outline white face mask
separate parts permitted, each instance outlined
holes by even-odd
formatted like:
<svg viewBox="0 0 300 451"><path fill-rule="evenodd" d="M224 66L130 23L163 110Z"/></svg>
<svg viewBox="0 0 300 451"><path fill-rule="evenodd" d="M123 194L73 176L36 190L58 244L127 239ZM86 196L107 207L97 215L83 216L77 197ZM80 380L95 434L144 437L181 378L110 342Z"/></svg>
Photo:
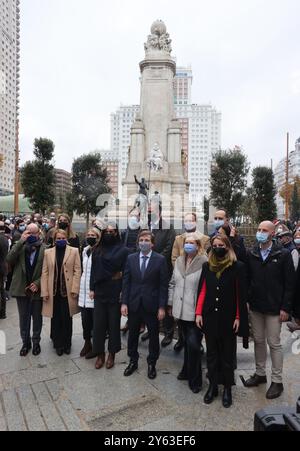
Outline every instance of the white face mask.
<svg viewBox="0 0 300 451"><path fill-rule="evenodd" d="M197 224L194 222L186 222L185 224L185 228L186 232L191 232L196 230L196 228Z"/></svg>

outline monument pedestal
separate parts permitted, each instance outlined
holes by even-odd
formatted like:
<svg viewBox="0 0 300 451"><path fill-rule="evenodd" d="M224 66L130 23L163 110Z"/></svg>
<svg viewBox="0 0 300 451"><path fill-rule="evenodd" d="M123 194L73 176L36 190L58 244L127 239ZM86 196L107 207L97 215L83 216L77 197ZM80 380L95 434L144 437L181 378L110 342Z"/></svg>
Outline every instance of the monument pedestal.
<svg viewBox="0 0 300 451"><path fill-rule="evenodd" d="M125 192L129 198L137 194L135 174L140 181L143 177L149 185L149 199L156 191L160 194L164 204L166 196L170 197L168 204L172 204L173 201L177 202L181 195L182 201L188 197L189 185L188 181L184 175L184 169L182 163L181 138L182 134L180 122L177 120L174 108L174 102L173 85L176 72L176 64L171 55L171 41L165 25L162 21L155 21L151 28L151 33L145 46L145 59L140 63L141 77L141 111L131 129L131 142L128 169L126 178L122 182Z"/></svg>

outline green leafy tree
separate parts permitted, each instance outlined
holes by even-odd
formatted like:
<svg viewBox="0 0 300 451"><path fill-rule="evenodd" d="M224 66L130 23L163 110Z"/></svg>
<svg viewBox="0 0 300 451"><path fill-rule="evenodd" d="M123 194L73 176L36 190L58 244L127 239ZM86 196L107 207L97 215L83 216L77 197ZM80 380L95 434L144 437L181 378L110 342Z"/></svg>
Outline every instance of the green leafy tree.
<svg viewBox="0 0 300 451"><path fill-rule="evenodd" d="M87 229L89 224L90 215L97 215L101 209L101 207L97 206L97 199L102 194L111 193L111 190L108 184L109 180L107 171L108 170L101 165L101 155L97 152L93 152L74 160L72 168L72 196L68 196L69 209L74 208L77 214L86 216Z"/></svg>
<svg viewBox="0 0 300 451"><path fill-rule="evenodd" d="M293 190L290 207L290 218L292 222L299 221L300 217L300 206L299 187L295 180L295 182L293 186Z"/></svg>
<svg viewBox="0 0 300 451"><path fill-rule="evenodd" d="M257 216L256 220L258 223L264 220L268 220L272 221L277 217L276 196L276 189L274 181L274 174L272 169L267 167L257 167L252 171L253 182L252 187L253 195L253 199L257 208Z"/></svg>
<svg viewBox="0 0 300 451"><path fill-rule="evenodd" d="M231 217L235 217L243 200L243 195L247 185L247 175L250 167L246 157L241 148L235 147L234 149L220 150L213 155L214 162L213 162L211 174L211 196L213 205L218 208L225 208Z"/></svg>
<svg viewBox="0 0 300 451"><path fill-rule="evenodd" d="M29 199L32 210L43 214L53 206L55 195L55 172L54 167L51 162L54 155L54 145L51 140L44 138L34 140L34 152L35 160L26 163L21 169L21 183L25 197Z"/></svg>
<svg viewBox="0 0 300 451"><path fill-rule="evenodd" d="M246 189L246 193L244 197L243 195L243 200L241 205L239 209L239 214L245 218L249 220L250 219L252 224L257 222L257 218L258 212L257 205L254 199L253 187L249 187Z"/></svg>

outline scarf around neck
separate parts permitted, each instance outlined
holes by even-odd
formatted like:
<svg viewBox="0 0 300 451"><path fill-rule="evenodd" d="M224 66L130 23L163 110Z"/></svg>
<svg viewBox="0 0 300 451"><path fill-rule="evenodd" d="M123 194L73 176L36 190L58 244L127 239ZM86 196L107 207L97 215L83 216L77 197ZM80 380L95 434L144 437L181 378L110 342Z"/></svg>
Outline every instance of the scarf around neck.
<svg viewBox="0 0 300 451"><path fill-rule="evenodd" d="M233 265L233 263L229 256L224 257L226 258L220 259L219 259L214 255L213 254L209 260L209 270L217 274L216 275L217 279L220 279L221 276L225 270Z"/></svg>

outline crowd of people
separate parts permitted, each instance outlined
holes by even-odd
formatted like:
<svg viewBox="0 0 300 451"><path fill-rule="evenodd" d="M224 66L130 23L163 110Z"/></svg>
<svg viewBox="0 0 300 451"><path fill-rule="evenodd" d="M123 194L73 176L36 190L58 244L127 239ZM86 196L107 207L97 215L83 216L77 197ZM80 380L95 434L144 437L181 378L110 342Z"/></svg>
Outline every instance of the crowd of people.
<svg viewBox="0 0 300 451"><path fill-rule="evenodd" d="M26 357L31 350L35 357L41 353L41 334L44 316L51 319L51 339L57 356L71 353L74 315L81 313L84 344L79 356L94 360L97 371L105 366L108 370L114 367L116 357L121 349L121 334L128 333L128 365L123 375L128 378L138 369L140 336L143 341L149 340L148 365L148 378L155 379L157 375L156 366L162 348L170 345L177 330L176 352L184 351L182 367L178 375L179 380L186 381L194 394L202 390L202 363L205 343L209 386L203 401L210 405L218 395L219 386L223 385L222 403L225 408L232 406L232 387L235 383L235 370L237 366L237 341L240 336L244 347L248 348L250 334L254 339L256 373L244 382L247 388L267 383L266 365L268 344L272 362L271 383L266 393L267 399L275 399L283 393L283 355L281 341L282 324L286 322L291 332L300 329L299 279L300 226L296 225L293 231L283 222L263 221L258 228L253 248L246 249L244 241L224 210L217 211L214 220L214 233L208 237L197 229L197 217L195 213L187 214L184 219L184 232L176 236L174 227L167 225L162 216L161 204L150 204L149 209L149 224L146 230L141 227L140 212L134 208L129 214L127 230L120 232L115 222L93 223L82 242L73 230L70 217L66 214L57 215L53 212L45 219L39 214L8 219L0 214L0 282L1 296L0 319L6 319L6 303L10 297L17 299L22 346L19 356ZM121 330L121 315L127 318L127 324ZM160 331L165 337L159 341Z"/></svg>

